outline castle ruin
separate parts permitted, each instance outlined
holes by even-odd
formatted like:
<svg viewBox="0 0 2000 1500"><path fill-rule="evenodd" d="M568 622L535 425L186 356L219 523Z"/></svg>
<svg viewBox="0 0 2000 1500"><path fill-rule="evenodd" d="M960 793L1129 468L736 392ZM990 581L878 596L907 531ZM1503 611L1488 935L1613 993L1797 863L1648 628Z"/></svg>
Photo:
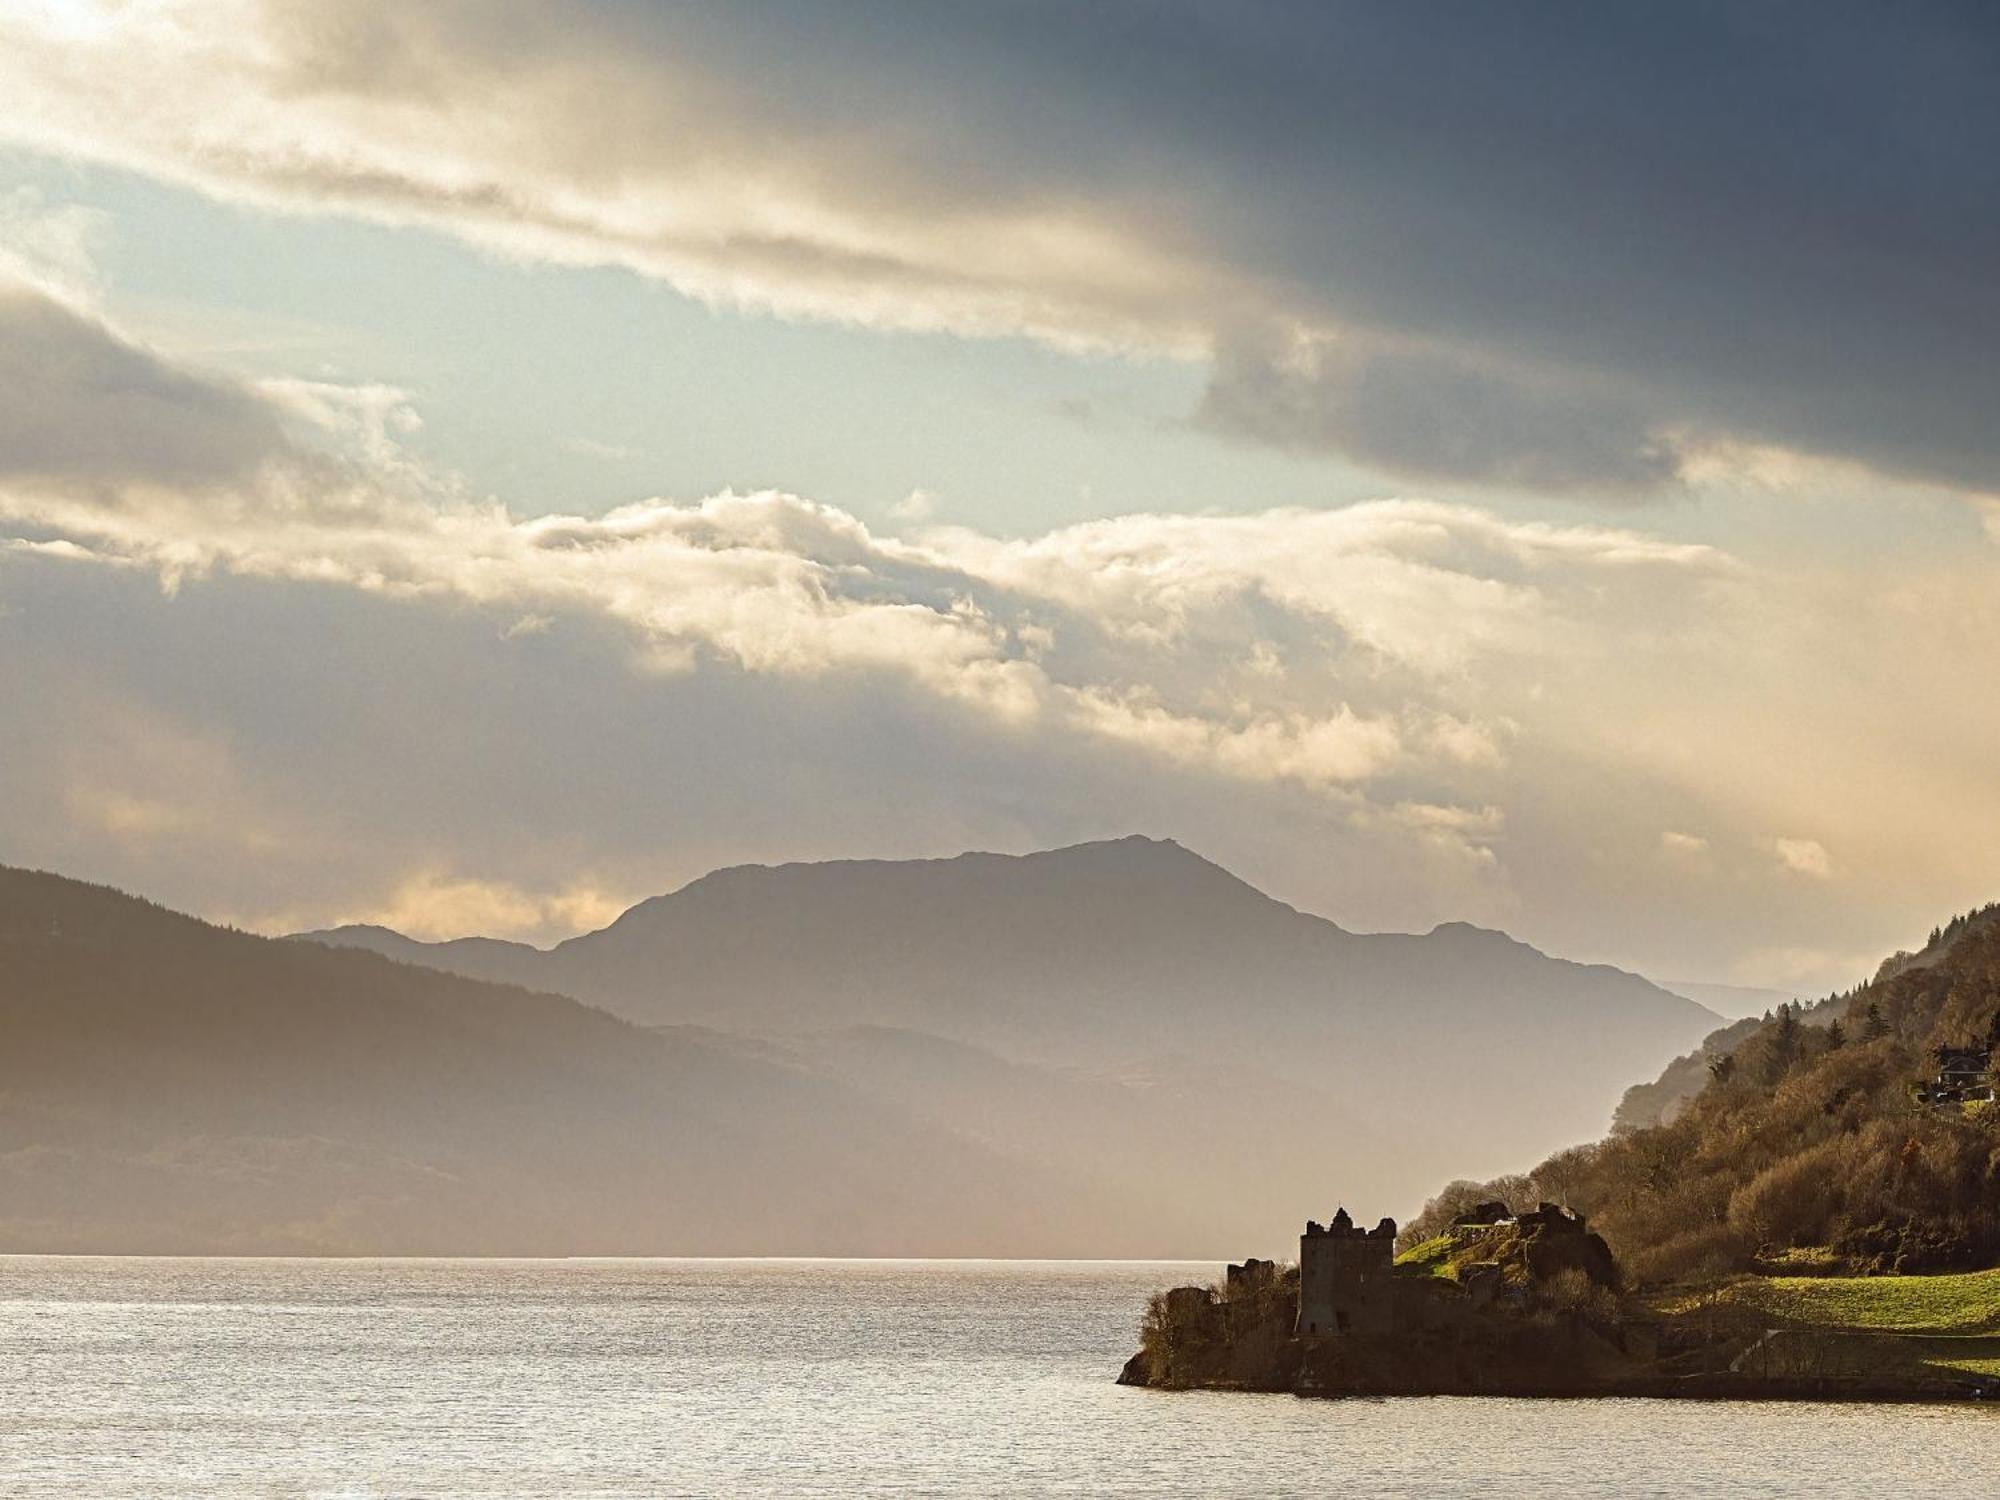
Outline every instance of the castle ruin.
<svg viewBox="0 0 2000 1500"><path fill-rule="evenodd" d="M1343 1206L1326 1227L1309 1220L1299 1243L1299 1306L1295 1332L1300 1338L1393 1332L1394 1310L1391 1281L1397 1225L1386 1217L1372 1231L1358 1228Z"/></svg>

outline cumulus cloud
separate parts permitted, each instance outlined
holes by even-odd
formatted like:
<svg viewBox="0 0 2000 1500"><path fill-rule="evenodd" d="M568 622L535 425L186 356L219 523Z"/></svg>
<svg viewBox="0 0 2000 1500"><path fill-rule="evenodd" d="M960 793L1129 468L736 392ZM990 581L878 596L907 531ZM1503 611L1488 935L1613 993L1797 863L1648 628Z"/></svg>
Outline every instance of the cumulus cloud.
<svg viewBox="0 0 2000 1500"><path fill-rule="evenodd" d="M1121 7L1066 6L1033 24L974 3L721 6L391 4L391 0L165 0L141 6L8 0L0 8L0 132L36 150L129 166L237 200L440 227L507 255L630 267L706 300L889 327L1011 334L1214 362L1203 417L1235 434L1419 476L1622 497L1675 487L1702 453L1729 446L1844 458L1884 472L1984 491L1998 459L1990 246L2000 217L1986 164L2000 126L1985 69L1991 28L1976 10L1805 4L1595 13L1495 4L1438 24L1419 9L1338 4L1133 14Z"/></svg>

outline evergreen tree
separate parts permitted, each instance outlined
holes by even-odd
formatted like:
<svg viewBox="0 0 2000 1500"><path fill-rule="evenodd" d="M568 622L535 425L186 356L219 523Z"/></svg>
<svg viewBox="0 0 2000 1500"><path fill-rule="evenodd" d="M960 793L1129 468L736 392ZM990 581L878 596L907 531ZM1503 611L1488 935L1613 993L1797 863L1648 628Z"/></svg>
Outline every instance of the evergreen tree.
<svg viewBox="0 0 2000 1500"><path fill-rule="evenodd" d="M1829 1024L1826 1031L1827 1051L1836 1051L1845 1045L1846 1038L1845 1031L1840 1022L1836 1020Z"/></svg>
<svg viewBox="0 0 2000 1500"><path fill-rule="evenodd" d="M1771 1040L1766 1054L1764 1071L1766 1084L1775 1084L1783 1078L1797 1059L1800 1048L1800 1024L1795 1010L1790 1005L1781 1005L1771 1031Z"/></svg>
<svg viewBox="0 0 2000 1500"><path fill-rule="evenodd" d="M1864 1041L1874 1041L1889 1034L1889 1027L1881 1012L1878 1002L1871 1001L1866 1008L1863 1035Z"/></svg>

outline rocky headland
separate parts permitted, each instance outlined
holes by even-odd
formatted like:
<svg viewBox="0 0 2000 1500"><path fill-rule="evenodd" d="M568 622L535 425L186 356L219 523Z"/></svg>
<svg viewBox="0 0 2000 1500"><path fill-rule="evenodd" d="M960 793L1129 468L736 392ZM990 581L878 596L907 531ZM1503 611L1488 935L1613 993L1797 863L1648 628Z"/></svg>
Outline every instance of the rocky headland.
<svg viewBox="0 0 2000 1500"><path fill-rule="evenodd" d="M1550 1203L1518 1216L1494 1202L1463 1215L1448 1231L1390 1256L1393 1223L1360 1232L1341 1212L1329 1226L1307 1225L1298 1266L1253 1260L1231 1266L1220 1284L1169 1289L1153 1297L1142 1325L1141 1345L1118 1377L1121 1384L1167 1389L1224 1389L1324 1396L1463 1395L1859 1400L1960 1400L2000 1391L2000 1284L1971 1292L1978 1305L1969 1326L1877 1325L1832 1313L1839 1301L1833 1280L1821 1283L1815 1296L1788 1300L1769 1293L1782 1282L1744 1278L1711 1286L1630 1294L1608 1245L1580 1217ZM1870 1295L1894 1300L1893 1281L1940 1281L1954 1278L1875 1278Z"/></svg>

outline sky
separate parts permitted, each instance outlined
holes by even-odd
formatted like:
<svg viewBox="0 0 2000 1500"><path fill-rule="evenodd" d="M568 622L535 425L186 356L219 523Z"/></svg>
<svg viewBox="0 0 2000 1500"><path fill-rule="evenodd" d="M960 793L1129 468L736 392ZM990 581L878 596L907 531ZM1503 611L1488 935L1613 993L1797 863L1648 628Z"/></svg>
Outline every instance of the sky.
<svg viewBox="0 0 2000 1500"><path fill-rule="evenodd" d="M1288 902L1364 931L1478 921L1558 953L1674 977L1825 992L2000 890L2000 422L1998 23L1981 6L1441 4L391 4L384 0L0 0L0 861L62 870L264 932L377 920L419 935L560 939L723 863L1029 849L1135 832L1179 839Z"/></svg>

